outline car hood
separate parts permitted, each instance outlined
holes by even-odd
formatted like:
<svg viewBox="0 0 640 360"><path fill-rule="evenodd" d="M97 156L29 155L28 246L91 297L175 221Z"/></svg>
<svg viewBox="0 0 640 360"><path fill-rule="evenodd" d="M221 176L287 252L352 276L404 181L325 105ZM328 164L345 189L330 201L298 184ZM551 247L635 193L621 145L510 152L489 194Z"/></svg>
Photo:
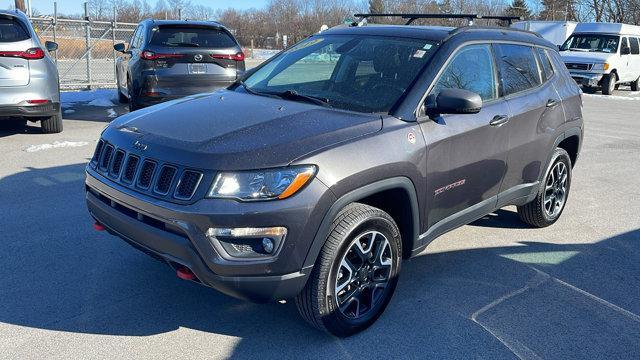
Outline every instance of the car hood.
<svg viewBox="0 0 640 360"><path fill-rule="evenodd" d="M562 51L560 53L563 61L573 63L601 63L605 62L615 54L610 53L594 52L568 51Z"/></svg>
<svg viewBox="0 0 640 360"><path fill-rule="evenodd" d="M125 115L115 120L103 133L103 138L117 146L140 155L186 166L217 170L240 170L284 166L310 152L379 131L382 126L381 116L337 110L311 104L295 102L225 90L212 93L196 95L154 106Z"/></svg>

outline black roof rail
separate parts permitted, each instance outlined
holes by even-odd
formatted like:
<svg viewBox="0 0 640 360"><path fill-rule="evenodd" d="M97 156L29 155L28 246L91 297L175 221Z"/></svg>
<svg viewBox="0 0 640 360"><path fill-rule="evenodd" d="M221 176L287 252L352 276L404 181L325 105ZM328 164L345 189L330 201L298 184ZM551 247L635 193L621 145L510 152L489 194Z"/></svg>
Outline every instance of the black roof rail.
<svg viewBox="0 0 640 360"><path fill-rule="evenodd" d="M354 14L355 17L359 17L365 19L372 17L399 17L408 21L404 25L409 25L418 19L467 19L471 25L474 19L478 19L483 18L477 14L428 14L408 13L404 14L400 13L377 13L373 14L367 13L360 13L358 14Z"/></svg>

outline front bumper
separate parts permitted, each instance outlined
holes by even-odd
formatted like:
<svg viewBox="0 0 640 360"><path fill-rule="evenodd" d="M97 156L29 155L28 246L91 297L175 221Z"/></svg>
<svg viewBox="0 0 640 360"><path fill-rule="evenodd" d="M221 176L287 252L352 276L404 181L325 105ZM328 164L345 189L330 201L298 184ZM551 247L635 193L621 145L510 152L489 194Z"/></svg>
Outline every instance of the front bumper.
<svg viewBox="0 0 640 360"><path fill-rule="evenodd" d="M48 104L28 105L0 105L0 117L25 117L29 118L40 117L48 117L53 116L59 113L60 109L60 103L46 103Z"/></svg>
<svg viewBox="0 0 640 360"><path fill-rule="evenodd" d="M588 87L597 87L601 86L601 81L604 75L605 74L599 73L586 73L570 72L571 77L575 80L578 85Z"/></svg>
<svg viewBox="0 0 640 360"><path fill-rule="evenodd" d="M120 237L130 244L155 258L165 262L175 269L185 266L196 275L196 281L234 297L255 302L265 302L293 297L303 289L312 268L302 266L322 217L316 214L317 209L312 209L307 205L311 202L321 208L330 204L333 196L319 181L314 181L301 193L291 198L287 206L278 206L275 201L250 204L240 203L230 200L202 200L190 205L180 205L157 200L121 187L115 183L107 185L109 180L87 167L86 200L90 214L112 234ZM278 254L273 259L231 260L220 254L205 235L206 229L213 227L269 226L285 225L289 232ZM238 209L247 206L245 210Z"/></svg>

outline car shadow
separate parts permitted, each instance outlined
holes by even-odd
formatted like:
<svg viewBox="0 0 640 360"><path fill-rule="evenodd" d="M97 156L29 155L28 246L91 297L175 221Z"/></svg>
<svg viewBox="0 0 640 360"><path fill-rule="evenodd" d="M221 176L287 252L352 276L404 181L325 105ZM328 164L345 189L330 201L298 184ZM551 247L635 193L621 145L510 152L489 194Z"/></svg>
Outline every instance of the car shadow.
<svg viewBox="0 0 640 360"><path fill-rule="evenodd" d="M616 235L592 244L556 244L526 241L503 247L468 249L438 253L427 253L404 262L397 291L383 316L367 331L346 339L338 339L314 330L301 320L292 301L260 305L239 301L202 286L177 279L170 268L129 247L126 243L103 232L95 232L84 204L83 180L84 164L38 169L34 168L0 179L0 225L2 240L0 244L0 322L16 326L75 333L126 336L150 336L187 328L209 333L213 342L222 335L239 338L233 349L233 358L322 358L330 356L344 358L515 358L533 354L542 358L609 358L640 353L640 296L640 229ZM495 227L513 227L513 212L498 211L498 216L485 220Z"/></svg>
<svg viewBox="0 0 640 360"><path fill-rule="evenodd" d="M468 225L479 227L504 228L515 229L523 229L530 228L532 227L521 221L517 213L513 211L505 209L500 209L479 219Z"/></svg>

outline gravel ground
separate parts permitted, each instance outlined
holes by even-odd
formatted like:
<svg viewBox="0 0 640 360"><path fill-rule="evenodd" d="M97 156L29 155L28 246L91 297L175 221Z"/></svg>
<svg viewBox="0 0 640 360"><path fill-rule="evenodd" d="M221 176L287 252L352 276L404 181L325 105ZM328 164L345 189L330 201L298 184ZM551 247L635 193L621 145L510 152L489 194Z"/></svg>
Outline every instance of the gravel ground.
<svg viewBox="0 0 640 360"><path fill-rule="evenodd" d="M75 104L65 119L65 132L55 135L42 135L37 126L0 131L0 358L228 358L505 358L603 358L640 358L640 191L637 183L640 172L640 97L628 91L620 91L615 99L597 95L585 96L585 142L574 175L569 202L564 214L554 226L544 229L529 229L520 222L510 207L440 237L420 256L405 262L396 294L384 315L368 331L347 339L335 339L311 329L298 316L293 303L256 305L229 298L211 289L177 279L171 270L113 237L93 231L83 200L83 168L110 113L104 108ZM113 109L118 115L126 111L122 105Z"/></svg>

